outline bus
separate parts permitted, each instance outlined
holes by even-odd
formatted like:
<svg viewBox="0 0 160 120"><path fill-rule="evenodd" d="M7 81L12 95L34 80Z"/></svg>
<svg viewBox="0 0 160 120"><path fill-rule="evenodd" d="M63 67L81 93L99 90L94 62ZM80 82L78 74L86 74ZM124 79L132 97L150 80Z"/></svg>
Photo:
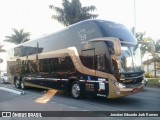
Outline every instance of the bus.
<svg viewBox="0 0 160 120"><path fill-rule="evenodd" d="M74 98L78 99L85 95L89 95L98 96L109 98L117 98L130 95L142 91L144 84L144 72L141 59L141 54L139 46L136 39L129 29L121 24L109 21L103 20L85 20L70 26L61 31L41 37L41 38L29 41L19 45L9 50L8 49L7 72L9 81L14 84L16 88L23 89L29 86L34 87L49 89L54 89L58 90L63 91L69 94Z"/></svg>

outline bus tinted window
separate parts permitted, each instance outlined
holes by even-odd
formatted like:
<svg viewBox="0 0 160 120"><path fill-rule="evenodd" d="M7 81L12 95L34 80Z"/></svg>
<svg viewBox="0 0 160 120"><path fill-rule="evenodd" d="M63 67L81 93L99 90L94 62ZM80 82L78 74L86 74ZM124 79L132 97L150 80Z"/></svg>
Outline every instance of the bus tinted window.
<svg viewBox="0 0 160 120"><path fill-rule="evenodd" d="M120 24L117 24L112 22L104 21L105 22L101 22L100 26L102 27L104 31L105 37L116 37L120 39L121 41L125 41L135 43L137 42L134 36L129 29L124 26Z"/></svg>

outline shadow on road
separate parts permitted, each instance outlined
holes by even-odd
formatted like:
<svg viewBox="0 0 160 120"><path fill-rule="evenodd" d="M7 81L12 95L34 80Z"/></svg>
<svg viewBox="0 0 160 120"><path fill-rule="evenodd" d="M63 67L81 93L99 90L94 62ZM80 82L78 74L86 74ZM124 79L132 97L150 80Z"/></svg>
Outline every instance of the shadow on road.
<svg viewBox="0 0 160 120"><path fill-rule="evenodd" d="M66 95L66 93L59 91L55 94L53 98L51 98L50 102L55 102L61 104L65 104L69 106L74 106L80 108L89 108L89 106L92 106L94 108L99 107L99 110L147 110L145 109L154 110L160 109L155 106L159 105L159 99L158 95L160 92L158 88L158 90L153 88L145 88L142 92L132 95L120 98L113 99L109 99L101 97L95 97L87 96L83 99L79 100L74 99L70 96ZM38 96L43 96L47 91L47 89L33 88L29 88L26 90L23 91L27 94L25 95ZM14 86L11 87L15 88ZM36 95L31 95L34 94ZM110 108L112 109L107 109Z"/></svg>

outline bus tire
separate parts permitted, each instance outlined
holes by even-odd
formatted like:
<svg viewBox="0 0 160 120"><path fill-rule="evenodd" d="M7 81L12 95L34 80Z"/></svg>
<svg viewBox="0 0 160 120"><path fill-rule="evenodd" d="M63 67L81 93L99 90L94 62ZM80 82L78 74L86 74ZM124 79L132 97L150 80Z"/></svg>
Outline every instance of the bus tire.
<svg viewBox="0 0 160 120"><path fill-rule="evenodd" d="M78 99L82 97L82 92L80 84L78 81L74 81L72 84L71 89L71 94L73 98Z"/></svg>
<svg viewBox="0 0 160 120"><path fill-rule="evenodd" d="M20 87L20 80L17 78L15 78L14 83L15 87L19 89Z"/></svg>
<svg viewBox="0 0 160 120"><path fill-rule="evenodd" d="M25 81L23 77L22 76L20 83L20 88L24 90L25 88L26 90Z"/></svg>

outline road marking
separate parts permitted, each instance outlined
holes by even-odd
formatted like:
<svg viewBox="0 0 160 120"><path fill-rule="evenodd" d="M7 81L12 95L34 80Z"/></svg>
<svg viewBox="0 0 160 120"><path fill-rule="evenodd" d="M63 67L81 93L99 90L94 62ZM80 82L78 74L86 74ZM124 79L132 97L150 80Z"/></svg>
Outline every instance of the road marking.
<svg viewBox="0 0 160 120"><path fill-rule="evenodd" d="M12 89L11 89L4 87L0 87L0 90L2 90L14 93L20 95L24 94L24 91L20 91Z"/></svg>
<svg viewBox="0 0 160 120"><path fill-rule="evenodd" d="M49 90L41 97L35 100L36 103L47 103L49 100L50 102L50 100L57 92L57 90L56 90L50 89L52 90Z"/></svg>

